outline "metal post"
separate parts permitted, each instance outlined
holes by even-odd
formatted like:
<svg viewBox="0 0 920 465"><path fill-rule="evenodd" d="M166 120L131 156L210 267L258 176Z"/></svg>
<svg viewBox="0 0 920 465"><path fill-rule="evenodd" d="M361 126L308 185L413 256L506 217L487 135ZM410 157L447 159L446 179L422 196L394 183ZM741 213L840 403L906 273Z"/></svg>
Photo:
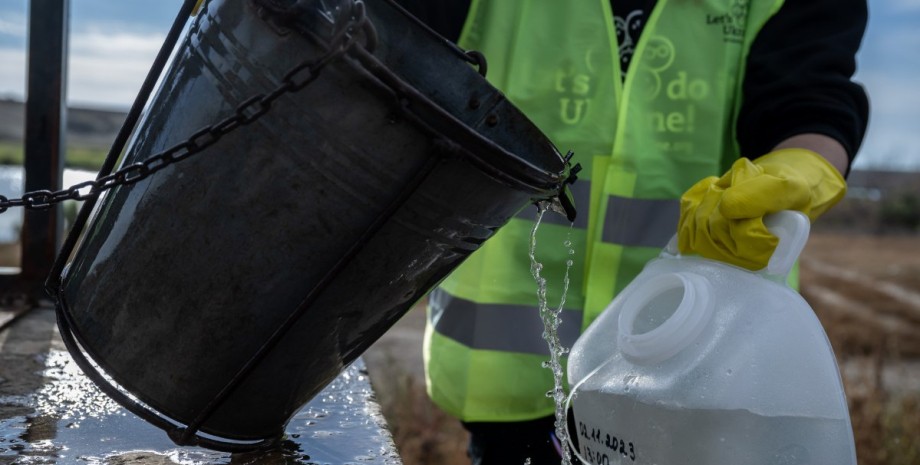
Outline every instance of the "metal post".
<svg viewBox="0 0 920 465"><path fill-rule="evenodd" d="M66 113L66 97L69 7L69 0L30 0L30 8L27 95L25 114L25 192L47 189L56 190L61 188L64 168ZM63 233L63 213L59 205L50 210L38 211L26 210L21 235L22 252L20 277L23 289L35 302L43 296L42 284L53 264Z"/></svg>

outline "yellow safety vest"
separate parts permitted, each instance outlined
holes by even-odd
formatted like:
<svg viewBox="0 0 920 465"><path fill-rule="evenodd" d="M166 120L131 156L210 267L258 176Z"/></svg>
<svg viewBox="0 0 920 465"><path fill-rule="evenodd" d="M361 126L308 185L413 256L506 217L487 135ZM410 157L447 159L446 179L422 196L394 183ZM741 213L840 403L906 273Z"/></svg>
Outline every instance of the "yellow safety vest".
<svg viewBox="0 0 920 465"><path fill-rule="evenodd" d="M543 263L551 308L559 304L566 259L575 261L559 332L564 346L570 347L579 334L664 246L676 230L679 196L697 180L724 172L739 155L735 129L747 54L756 34L781 5L783 0L658 0L639 39L625 81L621 75L616 34L609 0L474 0L459 45L483 52L488 60L488 80L503 92L564 152L572 149L584 169L573 189L579 216L572 226L562 216L547 213L538 231L536 258ZM531 419L553 414L554 404L545 394L554 386L551 371L541 366L549 354L537 308L536 285L530 273L529 250L536 209L527 209L503 228L430 294L425 342L426 375L429 395L442 409L466 421L511 421ZM576 254L571 255L564 242L572 242Z"/></svg>

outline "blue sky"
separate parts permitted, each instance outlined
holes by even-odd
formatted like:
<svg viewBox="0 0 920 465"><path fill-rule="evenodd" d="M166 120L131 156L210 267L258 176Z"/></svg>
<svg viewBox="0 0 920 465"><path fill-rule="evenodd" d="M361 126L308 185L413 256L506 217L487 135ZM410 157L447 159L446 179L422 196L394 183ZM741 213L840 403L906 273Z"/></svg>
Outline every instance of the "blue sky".
<svg viewBox="0 0 920 465"><path fill-rule="evenodd" d="M855 78L867 88L872 106L869 129L855 167L920 170L920 39L920 0L869 0L870 20L859 56L859 69ZM133 99L180 5L181 0L71 0L71 33L68 96L71 105L126 108ZM27 11L28 0L0 0L0 80L0 97L22 98L24 94Z"/></svg>
<svg viewBox="0 0 920 465"><path fill-rule="evenodd" d="M83 106L127 108L133 100L182 2L178 0L71 0L69 81L67 91L69 103ZM26 42L28 19L28 0L0 0L0 71L0 97L6 96L20 98L25 94Z"/></svg>
<svg viewBox="0 0 920 465"><path fill-rule="evenodd" d="M873 166L908 169L912 171L920 171L920 80L920 0L869 0L870 19L858 59L858 69L855 79L865 86L869 94L872 111L867 136L857 160L857 166Z"/></svg>

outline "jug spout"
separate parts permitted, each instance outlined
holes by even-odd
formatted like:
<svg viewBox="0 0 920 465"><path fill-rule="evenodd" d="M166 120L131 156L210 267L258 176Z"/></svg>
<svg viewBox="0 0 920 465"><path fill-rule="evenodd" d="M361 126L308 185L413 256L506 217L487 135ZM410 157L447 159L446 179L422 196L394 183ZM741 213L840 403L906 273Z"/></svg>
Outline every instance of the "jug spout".
<svg viewBox="0 0 920 465"><path fill-rule="evenodd" d="M633 359L638 363L647 364L657 363L670 358L685 348L697 338L709 322L713 306L711 285L705 277L693 273L680 272L658 276L643 283L629 296L619 317L617 340L624 354Z"/></svg>

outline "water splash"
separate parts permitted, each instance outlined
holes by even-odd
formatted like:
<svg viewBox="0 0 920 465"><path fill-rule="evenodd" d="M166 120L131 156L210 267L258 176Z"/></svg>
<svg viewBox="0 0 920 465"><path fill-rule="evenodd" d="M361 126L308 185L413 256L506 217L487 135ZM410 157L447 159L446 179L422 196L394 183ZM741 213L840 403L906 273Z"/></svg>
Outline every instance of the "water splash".
<svg viewBox="0 0 920 465"><path fill-rule="evenodd" d="M566 397L561 359L568 353L568 349L563 346L558 336L558 328L561 322L560 315L564 306L570 282L569 273L573 263L572 259L566 260L566 268L563 280L563 290L558 308L550 308L547 299L547 280L541 276L543 264L536 260L536 234L547 208L546 204L540 204L534 226L531 233L531 240L529 256L531 264L530 271L537 285L537 291L539 314L544 326L543 338L549 346L550 360L543 363L543 367L551 369L553 374L554 386L546 395L554 400L555 408L555 432L561 446L562 465L571 465L571 454L566 426L566 412L565 405ZM575 254L570 237L567 237L563 244L567 249L570 256Z"/></svg>
<svg viewBox="0 0 920 465"><path fill-rule="evenodd" d="M374 396L362 360L358 360L296 414L287 425L285 437L276 449L234 454L195 447L180 447L170 442L163 432L132 414L106 396L82 372L65 350L53 349L43 359L44 367L39 373L44 383L34 393L18 396L0 396L0 406L7 408L7 418L0 418L0 464L33 465L101 465L145 463L168 463L180 465L281 464L392 465L400 462L378 405L370 401Z"/></svg>

